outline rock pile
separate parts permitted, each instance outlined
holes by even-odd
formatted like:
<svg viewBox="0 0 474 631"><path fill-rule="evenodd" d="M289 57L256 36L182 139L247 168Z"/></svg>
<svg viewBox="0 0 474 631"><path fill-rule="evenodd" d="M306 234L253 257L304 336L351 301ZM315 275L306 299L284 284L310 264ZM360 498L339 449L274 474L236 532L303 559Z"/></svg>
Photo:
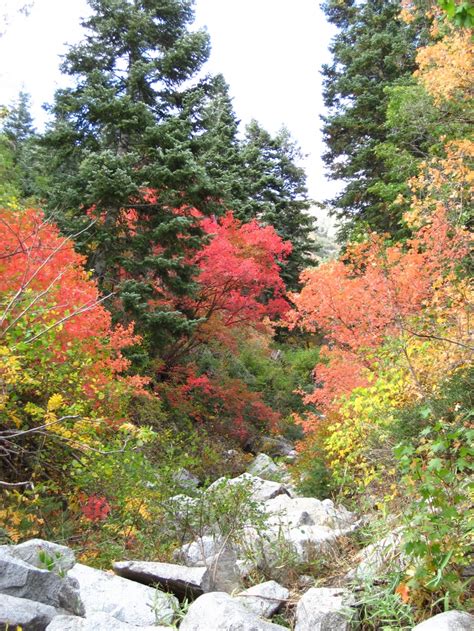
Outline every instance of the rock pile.
<svg viewBox="0 0 474 631"><path fill-rule="evenodd" d="M113 564L113 572L106 572L76 563L73 551L65 546L37 539L13 546L0 546L0 630L21 627L22 631L123 631L170 630L180 620L179 631L281 631L288 628L277 623L280 611L293 610L294 631L348 631L357 616L356 599L350 589L350 584L382 572L388 563L404 564L399 552L400 534L397 530L388 537L362 551L359 556L359 564L347 577L349 587L315 588L312 577L302 575L297 582L301 588L297 595L278 583L277 570L279 566L278 547L284 544L300 563L307 562L326 554L340 537L350 535L358 528L359 522L354 514L328 500L299 497L286 481L285 472L267 456L259 454L248 472L230 480L221 479L210 486L208 492L223 485L245 484L250 491L250 500L262 506L267 518L260 529L250 525L243 529L241 541L232 541L217 529L212 529L182 546L175 554L176 564L147 561L120 561ZM432 618L417 626L414 631L469 631L474 628L474 617L464 612L452 611ZM272 579L243 590L242 579L262 568ZM183 495L174 497L178 512L189 510L197 499ZM187 613L180 609L180 602L191 602ZM180 472L183 479L190 480L185 472ZM196 490L196 483L188 486Z"/></svg>

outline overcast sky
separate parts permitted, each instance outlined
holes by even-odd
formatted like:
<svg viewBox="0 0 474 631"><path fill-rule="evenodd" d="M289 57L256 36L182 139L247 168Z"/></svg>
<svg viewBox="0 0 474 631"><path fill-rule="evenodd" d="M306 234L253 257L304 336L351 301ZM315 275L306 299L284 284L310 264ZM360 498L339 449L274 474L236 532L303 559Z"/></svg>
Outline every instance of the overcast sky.
<svg viewBox="0 0 474 631"><path fill-rule="evenodd" d="M326 181L320 157L324 149L321 137L319 115L323 110L319 70L320 64L329 60L328 45L332 32L319 9L317 0L196 0L196 25L207 27L211 37L212 51L206 70L212 73L222 72L230 86L236 112L244 124L254 117L271 132L276 132L284 123L308 156L305 162L311 196L318 201L331 196L336 184ZM87 0L35 0L29 17L12 13L10 21L0 41L0 103L7 104L23 89L31 94L34 115L39 125L46 119L41 104L52 101L54 90L65 82L58 69L61 54L66 50L65 44L79 41L81 37L79 18L88 12ZM18 6L19 0L0 0L0 11Z"/></svg>

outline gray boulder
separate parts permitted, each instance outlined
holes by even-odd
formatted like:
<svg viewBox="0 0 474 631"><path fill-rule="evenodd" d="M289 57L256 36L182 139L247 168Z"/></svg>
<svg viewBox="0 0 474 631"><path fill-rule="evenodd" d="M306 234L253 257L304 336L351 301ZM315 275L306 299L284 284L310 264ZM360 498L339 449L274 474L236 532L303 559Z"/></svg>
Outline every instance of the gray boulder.
<svg viewBox="0 0 474 631"><path fill-rule="evenodd" d="M286 471L279 466L265 453L259 453L249 466L247 470L251 475L259 477L266 480L275 481L279 481Z"/></svg>
<svg viewBox="0 0 474 631"><path fill-rule="evenodd" d="M255 560L258 566L266 572L268 576L276 580L284 580L285 566L281 559L293 558L302 562L312 562L332 551L339 535L338 531L320 526L301 526L287 528L276 525L263 531L252 528L246 529L242 543L242 555Z"/></svg>
<svg viewBox="0 0 474 631"><path fill-rule="evenodd" d="M258 616L265 618L271 618L282 606L284 602L288 599L290 594L288 590L275 581L271 580L261 584L255 585L250 588L239 593L234 599L244 605L244 607Z"/></svg>
<svg viewBox="0 0 474 631"><path fill-rule="evenodd" d="M209 570L210 584L213 591L232 593L241 587L241 573L237 561L237 554L231 545L223 545L217 554L206 559L206 565Z"/></svg>
<svg viewBox="0 0 474 631"><path fill-rule="evenodd" d="M172 478L176 485L186 490L194 490L198 488L201 484L199 478L186 469L185 468L181 468L173 474Z"/></svg>
<svg viewBox="0 0 474 631"><path fill-rule="evenodd" d="M39 569L46 569L54 572L59 575L63 574L73 567L75 563L75 556L73 550L65 546L40 539L31 539L31 540L12 546L0 546L0 551L5 550L13 557L21 560Z"/></svg>
<svg viewBox="0 0 474 631"><path fill-rule="evenodd" d="M347 590L335 588L310 588L303 596L297 604L295 631L349 631L351 627L351 622L352 612L351 608L354 604L354 598Z"/></svg>
<svg viewBox="0 0 474 631"><path fill-rule="evenodd" d="M358 566L347 574L347 579L353 581L366 581L375 579L388 570L392 568L398 570L402 569L406 564L406 560L401 550L402 537L402 533L401 529L397 529L382 539L364 548L357 556Z"/></svg>
<svg viewBox="0 0 474 631"><path fill-rule="evenodd" d="M250 495L251 499L257 502L264 502L281 494L288 495L288 491L285 486L278 482L266 480L248 473L244 473L239 476L231 479L220 478L208 487L208 492L224 484L227 485L232 485L241 484L247 486L250 491Z"/></svg>
<svg viewBox="0 0 474 631"><path fill-rule="evenodd" d="M466 612L453 610L439 614L419 624L413 628L413 631L474 631L474 616Z"/></svg>
<svg viewBox="0 0 474 631"><path fill-rule="evenodd" d="M84 607L79 592L78 582L68 577L63 577L51 571L34 566L15 555L19 552L10 546L3 546L0 550L0 594L4 594L34 601L70 612L77 615L84 615ZM27 558L31 550L25 547L21 551Z"/></svg>
<svg viewBox="0 0 474 631"><path fill-rule="evenodd" d="M269 437L271 436L266 436L261 439L260 446L260 451L272 457L285 457L291 455L294 451L294 445L288 440L281 436Z"/></svg>
<svg viewBox="0 0 474 631"><path fill-rule="evenodd" d="M104 612L123 622L140 626L150 626L154 624L171 624L178 605L177 599L173 596L155 589L115 575L80 564L76 564L67 574L78 581L85 608L86 618L97 612Z"/></svg>
<svg viewBox="0 0 474 631"><path fill-rule="evenodd" d="M196 539L196 540L185 544L178 549L173 554L174 560L183 563L187 566L191 567L198 566L205 566L208 558L212 557L218 553L221 547L221 545L217 537L210 535L206 535Z"/></svg>
<svg viewBox="0 0 474 631"><path fill-rule="evenodd" d="M220 591L231 592L240 587L240 582L242 575L242 570L238 563L237 553L231 545L217 536L206 535L194 541L184 545L174 553L174 559L190 567L198 567L201 571L207 567L208 573L205 578L209 583L209 587L202 591Z"/></svg>
<svg viewBox="0 0 474 631"><path fill-rule="evenodd" d="M136 561L122 561L113 563L114 572L121 577L128 579L147 585L158 585L165 590L173 593L181 599L190 597L195 598L210 590L210 571L205 567L188 567L174 564L154 562Z"/></svg>
<svg viewBox="0 0 474 631"><path fill-rule="evenodd" d="M16 630L19 626L23 631L44 631L53 618L57 615L56 609L48 605L36 602L26 599L2 594L0 597L0 628Z"/></svg>
<svg viewBox="0 0 474 631"><path fill-rule="evenodd" d="M219 592L213 592L199 597L190 607L180 626L180 631L288 631L285 627L261 619L227 594Z"/></svg>
<svg viewBox="0 0 474 631"><path fill-rule="evenodd" d="M295 551L300 561L305 562L310 562L332 551L340 532L319 526L307 526L303 525L298 527L292 528L283 535L286 541Z"/></svg>
<svg viewBox="0 0 474 631"><path fill-rule="evenodd" d="M166 626L137 626L128 624L121 622L109 614L102 612L97 612L86 618L82 618L74 616L60 615L55 618L49 625L46 631L170 631L170 627Z"/></svg>
<svg viewBox="0 0 474 631"><path fill-rule="evenodd" d="M345 529L350 527L357 522L357 518L355 514L350 512L342 506L336 507L331 500L325 500L321 501L315 498L310 498L298 497L292 498L286 495L280 495L265 501L265 508L270 514L269 524L278 524L288 527L296 527L304 525L309 526L321 526L333 529Z"/></svg>

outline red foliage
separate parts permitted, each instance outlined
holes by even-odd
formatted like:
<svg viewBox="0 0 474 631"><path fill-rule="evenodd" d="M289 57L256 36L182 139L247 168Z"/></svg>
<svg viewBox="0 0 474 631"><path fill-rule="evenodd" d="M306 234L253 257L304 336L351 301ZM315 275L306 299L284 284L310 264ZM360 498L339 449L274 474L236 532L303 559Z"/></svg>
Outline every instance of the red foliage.
<svg viewBox="0 0 474 631"><path fill-rule="evenodd" d="M160 396L167 401L171 408L177 413L188 416L198 423L204 423L208 426L212 426L215 430L243 442L247 439L251 427L263 427L271 429L276 429L281 416L265 404L261 399L259 393L251 391L243 381L223 375L214 378L206 374L197 376L192 365L176 367L173 372L171 381L158 387Z"/></svg>
<svg viewBox="0 0 474 631"><path fill-rule="evenodd" d="M211 238L208 244L192 256L190 262L199 269L196 279L199 286L197 296L181 300L178 304L168 297L167 305L179 308L204 321L197 329L185 349L189 350L211 341L231 349L236 345L235 331L242 328L264 329L269 319L280 317L288 311L289 305L284 296L285 288L281 278L279 265L291 252L291 245L282 241L271 226L263 227L256 222L240 223L230 211L223 218L204 218L197 210L193 214L200 222L202 228ZM212 425L219 431L244 442L252 425L276 427L280 416L262 402L258 394L250 390L243 381L226 376L197 375L192 365L175 366L171 375L171 381L158 387L159 394L165 398L172 409L177 410L196 421Z"/></svg>
<svg viewBox="0 0 474 631"><path fill-rule="evenodd" d="M89 520L94 522L103 521L107 518L111 511L111 506L105 497L93 494L86 498L84 502L81 505L81 510L84 516Z"/></svg>
<svg viewBox="0 0 474 631"><path fill-rule="evenodd" d="M283 261L291 252L291 244L282 240L271 226L262 226L255 220L244 224L235 218L232 212L228 212L220 221L214 218L202 218L201 225L205 232L214 236L209 244L197 253L192 261L200 270L197 279L201 288L199 298L191 303L198 316L204 315L208 317L219 314L226 326L234 326L246 323L258 324L266 317L274 318L281 316L290 308L284 297L285 291L278 263Z"/></svg>

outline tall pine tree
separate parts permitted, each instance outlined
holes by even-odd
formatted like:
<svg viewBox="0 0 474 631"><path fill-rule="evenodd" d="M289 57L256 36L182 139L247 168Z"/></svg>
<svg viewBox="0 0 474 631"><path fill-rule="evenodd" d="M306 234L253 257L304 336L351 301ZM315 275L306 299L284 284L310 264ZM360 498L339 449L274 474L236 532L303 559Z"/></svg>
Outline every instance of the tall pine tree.
<svg viewBox="0 0 474 631"><path fill-rule="evenodd" d="M66 54L62 70L74 80L74 86L57 91L52 111L55 119L44 139L51 176L46 192L49 210L66 232L77 235L78 248L86 254L104 292L119 292L121 300L117 305L136 321L146 335L152 354L165 343L168 335L182 334L193 325L182 312L167 311L160 302L161 287L183 295L193 290L192 270L185 260L189 249L199 247L203 238L189 209L207 197L205 173L194 157L191 145L192 123L184 113L186 100L196 87L194 78L209 55L209 40L206 31L189 31L193 18L193 0L88 0L94 13L82 23L86 30L85 39Z"/></svg>
<svg viewBox="0 0 474 631"><path fill-rule="evenodd" d="M207 78L200 87L191 97L189 105L191 119L193 123L193 152L200 165L206 173L209 183L209 204L214 212L218 214L229 209L235 209L236 200L243 200L247 193L243 185L241 149L239 135L239 121L234 111L228 85L221 74Z"/></svg>
<svg viewBox="0 0 474 631"><path fill-rule="evenodd" d="M328 0L321 5L329 22L339 29L331 44L332 62L323 66L323 94L328 113L323 119L323 133L328 149L324 157L331 178L345 181L345 188L331 203L332 212L347 222L345 232L360 228L397 233L400 216L379 186L388 177L383 153L376 148L387 140L386 114L389 95L386 88L411 75L415 68L415 52L428 33L422 18L408 25L399 19L400 5L399 0L349 0L345 2L338 0Z"/></svg>
<svg viewBox="0 0 474 631"><path fill-rule="evenodd" d="M11 162L10 173L11 184L16 187L18 196L24 200L38 193L40 173L40 153L38 145L38 137L35 130L30 110L30 96L26 92L20 91L17 99L8 109L2 123L2 140L5 146L4 159L9 153Z"/></svg>
<svg viewBox="0 0 474 631"><path fill-rule="evenodd" d="M255 217L263 223L272 225L283 239L292 242L293 252L281 270L288 289L297 289L300 272L313 262L313 256L317 248L314 238L315 222L309 211L312 204L308 194L305 171L299 164L303 156L287 129L283 128L273 137L254 120L247 127L241 150L243 165L242 175L245 193L244 197L235 203L238 215L246 219Z"/></svg>

